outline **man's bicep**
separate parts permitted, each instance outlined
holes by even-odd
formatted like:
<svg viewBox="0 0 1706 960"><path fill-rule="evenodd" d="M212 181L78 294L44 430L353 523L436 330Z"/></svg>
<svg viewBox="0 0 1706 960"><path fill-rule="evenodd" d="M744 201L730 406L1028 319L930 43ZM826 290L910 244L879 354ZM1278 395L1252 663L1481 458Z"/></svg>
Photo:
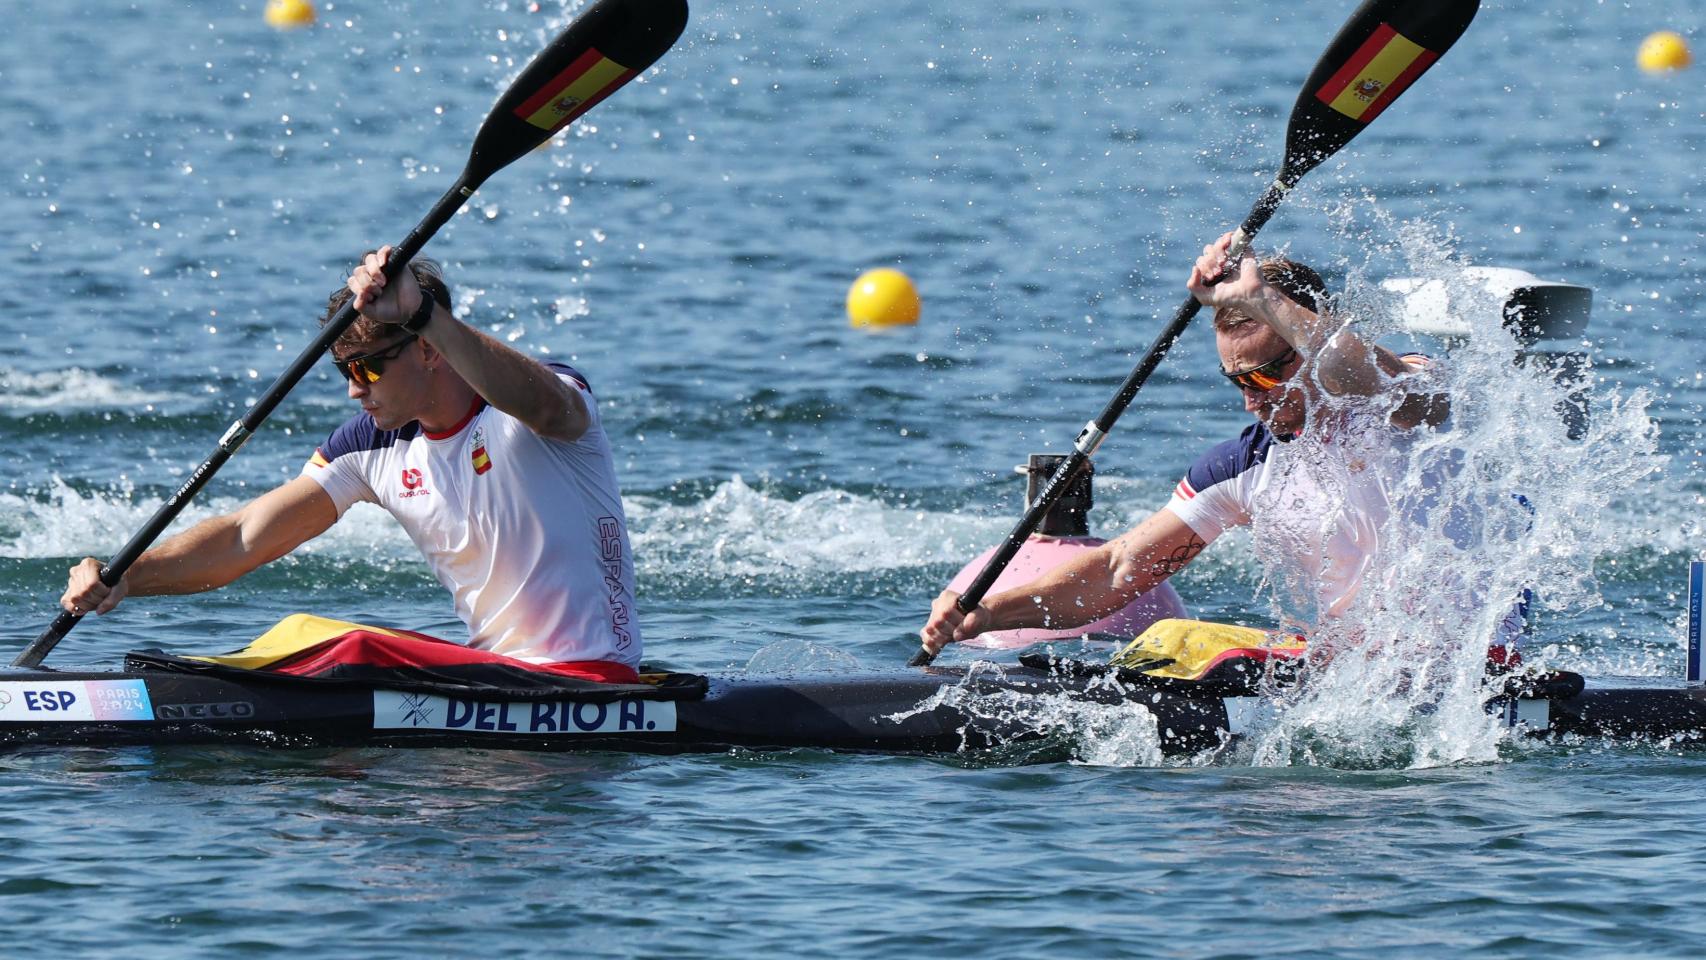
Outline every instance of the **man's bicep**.
<svg viewBox="0 0 1706 960"><path fill-rule="evenodd" d="M557 439L573 442L584 436L593 425L596 408L586 385L573 376L559 373L558 377L564 387L564 418L555 433Z"/></svg>
<svg viewBox="0 0 1706 960"><path fill-rule="evenodd" d="M1157 511L1131 531L1121 536L1115 547L1119 564L1126 569L1127 574L1142 583L1145 591L1181 570L1207 546L1207 541L1172 510L1164 508Z"/></svg>
<svg viewBox="0 0 1706 960"><path fill-rule="evenodd" d="M298 477L258 497L239 512L239 526L246 550L264 556L263 563L284 555L301 544L325 532L339 519L336 503L317 481L307 476Z"/></svg>
<svg viewBox="0 0 1706 960"><path fill-rule="evenodd" d="M1157 580L1163 580L1180 571L1207 546L1207 541L1177 514L1165 507L1152 516L1151 520L1155 525L1153 544L1148 555L1151 572Z"/></svg>

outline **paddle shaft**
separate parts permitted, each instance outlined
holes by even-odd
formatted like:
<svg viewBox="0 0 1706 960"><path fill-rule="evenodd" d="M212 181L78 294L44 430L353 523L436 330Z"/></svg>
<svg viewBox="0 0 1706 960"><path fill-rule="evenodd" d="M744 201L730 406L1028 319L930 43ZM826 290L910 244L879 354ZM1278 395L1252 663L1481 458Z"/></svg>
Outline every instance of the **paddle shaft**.
<svg viewBox="0 0 1706 960"><path fill-rule="evenodd" d="M580 15L520 73L492 107L475 136L468 161L454 185L392 251L382 271L392 281L491 175L538 146L656 61L674 43L686 25L686 0L601 0ZM110 588L116 584L215 474L231 458L359 315L351 300L338 310L252 407L223 434L215 448L118 553L101 568L99 579ZM35 668L84 615L61 611L46 629L16 657L13 667Z"/></svg>

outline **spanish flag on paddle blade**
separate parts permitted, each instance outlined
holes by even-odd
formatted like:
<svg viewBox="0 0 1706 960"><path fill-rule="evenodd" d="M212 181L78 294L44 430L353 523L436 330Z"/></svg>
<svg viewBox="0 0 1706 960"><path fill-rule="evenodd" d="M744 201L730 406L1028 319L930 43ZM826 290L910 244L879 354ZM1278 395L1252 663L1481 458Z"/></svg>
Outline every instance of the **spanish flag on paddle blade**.
<svg viewBox="0 0 1706 960"><path fill-rule="evenodd" d="M554 133L590 109L634 76L636 71L607 58L597 49L590 48L553 79L514 110L515 116L536 127Z"/></svg>
<svg viewBox="0 0 1706 960"><path fill-rule="evenodd" d="M1398 32L1389 23L1382 23L1354 54L1315 94L1316 98L1344 116L1367 124L1374 119L1438 58L1438 52L1424 48Z"/></svg>

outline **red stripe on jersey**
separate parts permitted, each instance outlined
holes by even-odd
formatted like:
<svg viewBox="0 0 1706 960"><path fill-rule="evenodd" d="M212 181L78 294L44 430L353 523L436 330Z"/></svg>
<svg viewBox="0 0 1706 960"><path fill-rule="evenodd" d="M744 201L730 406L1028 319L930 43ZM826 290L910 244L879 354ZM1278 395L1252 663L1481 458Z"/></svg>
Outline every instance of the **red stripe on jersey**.
<svg viewBox="0 0 1706 960"><path fill-rule="evenodd" d="M424 435L430 440L442 440L456 435L479 413L488 405L484 399L476 395L469 408L460 421L445 431L436 433L423 428Z"/></svg>

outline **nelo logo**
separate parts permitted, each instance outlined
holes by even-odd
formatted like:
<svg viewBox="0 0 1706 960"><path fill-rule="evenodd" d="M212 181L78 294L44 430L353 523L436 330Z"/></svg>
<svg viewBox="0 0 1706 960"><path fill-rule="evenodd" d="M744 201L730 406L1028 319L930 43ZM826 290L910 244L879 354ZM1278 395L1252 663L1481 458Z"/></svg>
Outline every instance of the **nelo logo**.
<svg viewBox="0 0 1706 960"><path fill-rule="evenodd" d="M404 468L401 472L401 482L404 489L400 496L405 497L411 497L429 494L430 490L425 489L425 479L422 471L416 468Z"/></svg>
<svg viewBox="0 0 1706 960"><path fill-rule="evenodd" d="M246 701L234 701L221 703L197 703L161 704L155 707L155 717L164 720L212 719L240 719L253 717L256 711L254 703Z"/></svg>

